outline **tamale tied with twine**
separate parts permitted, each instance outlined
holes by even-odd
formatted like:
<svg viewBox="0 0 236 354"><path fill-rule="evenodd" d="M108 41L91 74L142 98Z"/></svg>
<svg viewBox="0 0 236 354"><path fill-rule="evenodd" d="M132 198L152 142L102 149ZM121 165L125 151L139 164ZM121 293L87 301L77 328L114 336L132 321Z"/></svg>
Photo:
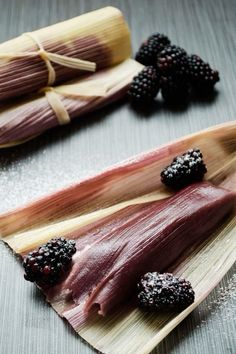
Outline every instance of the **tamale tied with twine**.
<svg viewBox="0 0 236 354"><path fill-rule="evenodd" d="M63 22L44 28L29 33L25 33L16 38L0 44L0 101L10 98L37 91L43 87L61 83L85 73L87 71L93 71L113 65L117 64L130 57L131 51L130 35L128 27L121 12L117 9L113 7L106 7Z"/></svg>
<svg viewBox="0 0 236 354"><path fill-rule="evenodd" d="M17 103L17 105L3 109L0 113L0 148L4 148L20 144L42 133L46 130L56 126L70 123L71 120L101 107L119 99L125 94L134 76L143 69L143 65L131 59L127 59L121 63L109 68L104 69L80 79L74 80L73 82L53 87L45 87L37 94Z"/></svg>

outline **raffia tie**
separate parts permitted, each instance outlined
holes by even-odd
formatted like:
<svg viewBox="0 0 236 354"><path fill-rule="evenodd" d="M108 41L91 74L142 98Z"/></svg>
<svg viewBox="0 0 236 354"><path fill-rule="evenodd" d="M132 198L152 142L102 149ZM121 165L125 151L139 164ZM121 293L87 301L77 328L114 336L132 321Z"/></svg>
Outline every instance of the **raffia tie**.
<svg viewBox="0 0 236 354"><path fill-rule="evenodd" d="M0 54L0 59L15 59L19 58L39 56L45 63L48 71L48 80L47 85L49 86L53 85L56 79L56 73L51 63L55 63L72 69L76 69L94 72L96 69L96 63L89 61L79 59L53 53L49 52L44 49L42 44L35 34L33 32L23 33L23 36L26 36L32 39L34 43L38 46L39 49L37 51L31 52L16 53L12 52Z"/></svg>
<svg viewBox="0 0 236 354"><path fill-rule="evenodd" d="M70 118L69 114L64 105L61 99L61 96L74 98L103 97L110 88L106 85L96 81L97 80L92 80L83 83L63 85L56 87L46 87L40 90L40 92L45 93L46 98L54 113L58 121L59 125L64 125L70 123Z"/></svg>
<svg viewBox="0 0 236 354"><path fill-rule="evenodd" d="M115 68L111 69L110 70L109 78L88 79L75 83L67 84L54 87L45 87L39 91L45 94L49 104L54 112L60 125L68 124L70 122L70 118L68 113L62 101L62 97L78 98L83 99L95 97L103 97L114 87L128 79L127 83L131 82L130 81L130 75L125 69L127 65L127 61L123 62L125 63L119 65L119 71Z"/></svg>

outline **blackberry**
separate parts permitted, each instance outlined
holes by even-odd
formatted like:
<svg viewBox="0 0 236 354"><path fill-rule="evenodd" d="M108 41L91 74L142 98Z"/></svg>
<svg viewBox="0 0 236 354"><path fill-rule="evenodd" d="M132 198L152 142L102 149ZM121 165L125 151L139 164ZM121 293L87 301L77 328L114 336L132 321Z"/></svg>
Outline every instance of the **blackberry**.
<svg viewBox="0 0 236 354"><path fill-rule="evenodd" d="M195 294L189 281L186 281L185 279L177 277L169 273L165 273L161 274L156 272L149 272L144 275L141 279L138 285L138 302L141 307L148 310L172 310L179 311L183 310L187 307L194 302Z"/></svg>
<svg viewBox="0 0 236 354"><path fill-rule="evenodd" d="M188 58L189 78L193 86L194 87L198 90L203 90L205 91L212 90L215 84L220 80L218 71L212 69L209 64L203 61L199 56L195 55L188 56Z"/></svg>
<svg viewBox="0 0 236 354"><path fill-rule="evenodd" d="M175 75L161 76L161 91L163 99L168 103L180 103L187 102L190 92L190 86L184 75Z"/></svg>
<svg viewBox="0 0 236 354"><path fill-rule="evenodd" d="M138 51L136 54L135 59L142 64L147 66L152 65L156 66L156 62L157 54L163 50L165 46L169 45L170 41L168 37L163 34L157 33L152 35L144 42L143 42Z"/></svg>
<svg viewBox="0 0 236 354"><path fill-rule="evenodd" d="M186 152L181 156L175 157L173 161L170 165L163 169L161 173L161 180L163 184L174 189L178 189L183 187L191 183L203 180L204 175L207 171L206 165L204 164L202 152L198 149L191 149Z"/></svg>
<svg viewBox="0 0 236 354"><path fill-rule="evenodd" d="M157 67L162 74L168 74L172 73L181 68L186 68L187 64L187 55L186 51L182 48L174 45L168 45L158 54L157 59Z"/></svg>
<svg viewBox="0 0 236 354"><path fill-rule="evenodd" d="M143 69L137 76L135 76L131 84L129 89L128 94L131 100L135 102L148 102L153 101L159 90L160 81L160 77L155 68L151 66L148 66Z"/></svg>
<svg viewBox="0 0 236 354"><path fill-rule="evenodd" d="M56 284L71 264L72 256L76 251L75 242L74 240L67 240L63 238L54 238L48 242L37 249L29 253L24 259L23 264L25 271L24 275L25 279L32 282L36 282L40 286L48 286Z"/></svg>

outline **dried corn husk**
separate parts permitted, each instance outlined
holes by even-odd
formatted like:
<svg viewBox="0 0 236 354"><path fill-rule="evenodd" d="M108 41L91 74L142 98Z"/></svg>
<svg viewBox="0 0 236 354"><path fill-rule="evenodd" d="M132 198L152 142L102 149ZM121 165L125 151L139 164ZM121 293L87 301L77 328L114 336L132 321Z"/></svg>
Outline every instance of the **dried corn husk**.
<svg viewBox="0 0 236 354"><path fill-rule="evenodd" d="M236 122L230 122L184 138L147 153L139 155L127 161L113 167L100 174L15 211L0 216L0 228L1 238L10 245L13 250L22 255L54 236L60 235L71 236L73 232L82 233L89 229L93 225L98 225L101 219L128 205L146 202L163 198L169 195L165 188L161 186L159 176L160 170L176 155L182 153L189 148L196 146L202 150L208 167L207 179L214 183L236 191ZM160 314L148 314L136 309L125 307L120 309L115 313L104 318L94 315L79 333L85 339L97 349L105 353L121 353L125 349L125 353L148 353L203 300L218 283L236 260L236 217L233 213L205 243L191 250L186 254L172 267L172 271L187 278L192 282L196 295L196 302L179 314L174 313Z"/></svg>
<svg viewBox="0 0 236 354"><path fill-rule="evenodd" d="M66 84L52 88L46 88L39 94L29 98L16 106L10 106L10 108L4 109L0 112L0 147L4 148L22 143L40 134L46 130L61 124L68 124L73 119L81 115L99 108L121 98L125 94L132 79L143 67L141 64L131 59L128 59L117 65L106 69L101 70L82 79L75 80L70 84Z"/></svg>
<svg viewBox="0 0 236 354"><path fill-rule="evenodd" d="M92 71L119 63L130 56L131 51L130 36L129 29L120 11L113 7L106 7L80 16L33 32L24 34L16 38L0 44L0 100L4 100L8 98L19 96L23 94L34 92L45 86L60 83L66 81L84 73L84 70Z"/></svg>

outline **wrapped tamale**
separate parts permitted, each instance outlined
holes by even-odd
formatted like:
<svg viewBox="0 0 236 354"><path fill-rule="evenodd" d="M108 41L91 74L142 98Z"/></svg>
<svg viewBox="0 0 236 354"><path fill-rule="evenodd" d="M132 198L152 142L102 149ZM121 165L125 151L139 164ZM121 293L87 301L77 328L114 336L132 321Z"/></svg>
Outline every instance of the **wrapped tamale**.
<svg viewBox="0 0 236 354"><path fill-rule="evenodd" d="M106 7L57 24L28 33L25 33L18 37L0 44L0 101L25 94L34 92L45 86L56 85L86 73L86 71L93 71L113 65L117 64L128 58L131 52L130 35L128 27L121 12L117 9L113 7Z"/></svg>
<svg viewBox="0 0 236 354"><path fill-rule="evenodd" d="M130 83L135 75L142 70L143 66L139 63L132 59L128 59L123 62L115 66L98 71L85 77L63 85L52 87L46 87L39 93L19 102L15 105L4 109L0 112L0 147L7 147L16 145L30 139L55 126L70 123L71 120L101 107L119 99L125 94Z"/></svg>

